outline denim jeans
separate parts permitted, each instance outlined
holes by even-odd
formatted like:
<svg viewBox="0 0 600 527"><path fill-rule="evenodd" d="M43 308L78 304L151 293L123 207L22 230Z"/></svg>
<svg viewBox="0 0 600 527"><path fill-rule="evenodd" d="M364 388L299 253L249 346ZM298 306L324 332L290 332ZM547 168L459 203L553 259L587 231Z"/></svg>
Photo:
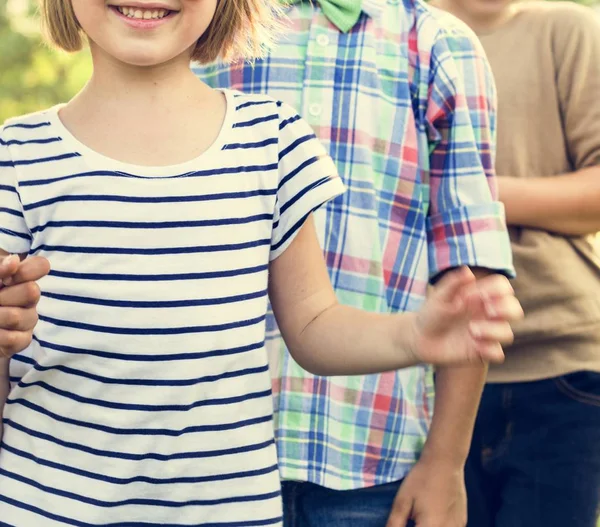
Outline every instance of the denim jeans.
<svg viewBox="0 0 600 527"><path fill-rule="evenodd" d="M466 470L466 477L469 502L469 527L596 527L600 498L600 373L588 372L577 372L566 376L535 382L504 384L488 384L485 389L475 429L474 438Z"/></svg>
<svg viewBox="0 0 600 527"><path fill-rule="evenodd" d="M286 481L282 486L284 510L284 527L385 527L395 498L400 486L400 482L351 491L335 491L309 483ZM414 523L409 523L409 527L413 527Z"/></svg>

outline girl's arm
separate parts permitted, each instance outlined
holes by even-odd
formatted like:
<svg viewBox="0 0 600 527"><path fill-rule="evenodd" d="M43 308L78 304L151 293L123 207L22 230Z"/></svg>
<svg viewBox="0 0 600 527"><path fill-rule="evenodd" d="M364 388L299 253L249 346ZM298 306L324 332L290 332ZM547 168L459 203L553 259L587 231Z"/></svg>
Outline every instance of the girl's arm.
<svg viewBox="0 0 600 527"><path fill-rule="evenodd" d="M449 274L440 281L420 312L391 315L368 313L338 304L331 285L311 217L310 216L288 249L271 263L269 291L271 302L280 330L293 357L303 367L316 375L355 375L394 370L424 362L440 364L480 363L484 361L501 362L503 358L501 345L511 342L513 337L509 322L521 318L522 311L506 278L498 275L476 282L474 275L466 269Z"/></svg>

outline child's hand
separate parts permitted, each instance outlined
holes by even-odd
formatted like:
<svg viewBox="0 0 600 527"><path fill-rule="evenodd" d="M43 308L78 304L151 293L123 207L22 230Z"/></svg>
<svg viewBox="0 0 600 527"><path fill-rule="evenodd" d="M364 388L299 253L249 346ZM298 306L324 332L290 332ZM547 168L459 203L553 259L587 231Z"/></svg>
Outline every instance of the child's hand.
<svg viewBox="0 0 600 527"><path fill-rule="evenodd" d="M20 263L18 255L7 256L0 260L0 357L8 358L26 348L31 342L34 327L37 323L37 312L36 307L40 297L39 288L35 282L48 274L50 267L48 261L41 257L29 257Z"/></svg>
<svg viewBox="0 0 600 527"><path fill-rule="evenodd" d="M501 346L511 344L514 338L510 323L523 318L523 311L507 278L500 275L492 275L478 281L469 269L461 269L450 273L439 282L416 318L415 354L420 361L438 365L491 362L500 364L505 359Z"/></svg>

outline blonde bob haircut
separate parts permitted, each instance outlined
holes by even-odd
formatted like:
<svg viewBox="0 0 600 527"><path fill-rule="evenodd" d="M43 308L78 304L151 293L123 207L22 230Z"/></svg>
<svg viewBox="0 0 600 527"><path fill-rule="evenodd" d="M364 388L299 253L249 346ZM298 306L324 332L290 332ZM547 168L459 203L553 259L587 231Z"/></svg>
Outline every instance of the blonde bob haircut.
<svg viewBox="0 0 600 527"><path fill-rule="evenodd" d="M278 21L282 13L282 0L218 0L216 11L211 23L203 35L199 38L191 60L201 63L208 63L218 59L230 62L241 60L252 60L261 57L268 50L279 27ZM47 38L58 48L68 52L75 52L82 49L85 37L77 20L70 0L40 0L42 23Z"/></svg>

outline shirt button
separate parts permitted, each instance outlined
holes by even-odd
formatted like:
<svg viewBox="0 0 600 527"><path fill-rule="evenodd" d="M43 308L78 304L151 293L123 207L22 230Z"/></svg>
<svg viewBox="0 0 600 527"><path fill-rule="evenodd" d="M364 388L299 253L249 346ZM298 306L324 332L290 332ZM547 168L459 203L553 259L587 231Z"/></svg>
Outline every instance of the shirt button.
<svg viewBox="0 0 600 527"><path fill-rule="evenodd" d="M329 45L330 41L329 37L327 35L323 34L319 34L316 39L319 46L325 47Z"/></svg>
<svg viewBox="0 0 600 527"><path fill-rule="evenodd" d="M320 116L322 112L322 108L320 104L311 104L309 108L309 114L314 117L316 117Z"/></svg>

